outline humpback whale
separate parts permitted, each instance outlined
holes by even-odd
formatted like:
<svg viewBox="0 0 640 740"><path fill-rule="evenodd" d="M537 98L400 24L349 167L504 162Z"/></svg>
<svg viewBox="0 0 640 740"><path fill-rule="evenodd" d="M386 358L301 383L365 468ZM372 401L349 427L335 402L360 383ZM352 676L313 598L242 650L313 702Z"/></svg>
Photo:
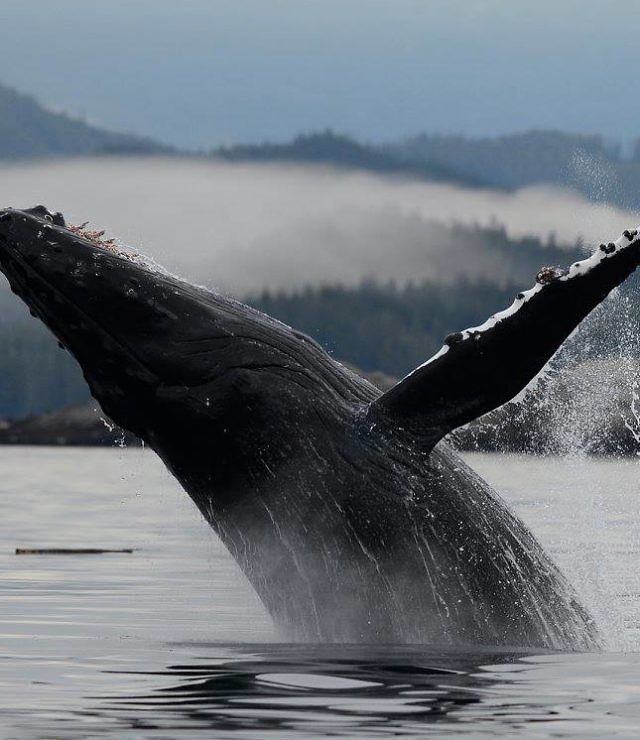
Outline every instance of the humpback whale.
<svg viewBox="0 0 640 740"><path fill-rule="evenodd" d="M277 624L292 639L345 642L417 642L438 645L490 645L581 650L599 645L598 629L566 580L529 530L442 439L452 430L510 400L535 377L576 325L640 264L640 239L634 229L565 270L546 268L539 273L535 286L517 296L513 305L479 326L448 336L441 350L384 394L333 359L311 338L241 303L179 279L147 265L82 228L66 226L63 216L41 207L0 210L0 266L13 289L77 359L92 393L108 416L138 436L159 455L232 554Z"/></svg>

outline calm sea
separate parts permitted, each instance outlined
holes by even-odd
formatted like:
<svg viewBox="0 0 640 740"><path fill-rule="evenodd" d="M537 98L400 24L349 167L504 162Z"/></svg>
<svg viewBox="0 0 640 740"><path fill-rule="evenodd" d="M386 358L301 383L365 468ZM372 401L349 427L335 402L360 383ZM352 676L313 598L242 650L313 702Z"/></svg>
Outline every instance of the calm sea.
<svg viewBox="0 0 640 740"><path fill-rule="evenodd" d="M595 654L527 654L498 650L440 651L423 646L345 646L290 644L275 629L238 569L183 492L149 451L25 448L0 448L0 738L267 738L488 737L640 737L640 462L535 459L513 456L469 455L467 460L500 491L553 554L596 617L609 643L606 652ZM135 547L133 554L90 556L15 556L15 547Z"/></svg>

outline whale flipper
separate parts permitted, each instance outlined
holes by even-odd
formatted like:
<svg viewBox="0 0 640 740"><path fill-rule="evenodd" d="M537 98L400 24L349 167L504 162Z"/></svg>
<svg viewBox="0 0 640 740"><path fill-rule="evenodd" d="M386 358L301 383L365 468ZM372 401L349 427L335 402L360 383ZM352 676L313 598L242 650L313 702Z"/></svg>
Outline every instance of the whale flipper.
<svg viewBox="0 0 640 740"><path fill-rule="evenodd" d="M422 430L427 442L434 444L452 430L504 404L520 392L540 371L581 320L640 264L640 241L637 230L626 231L618 241L600 245L599 249L587 259L573 264L569 269L543 268L538 275L536 285L531 289L518 295L510 307L494 315L483 324L449 336L439 352L371 404L370 413L385 412L400 422Z"/></svg>

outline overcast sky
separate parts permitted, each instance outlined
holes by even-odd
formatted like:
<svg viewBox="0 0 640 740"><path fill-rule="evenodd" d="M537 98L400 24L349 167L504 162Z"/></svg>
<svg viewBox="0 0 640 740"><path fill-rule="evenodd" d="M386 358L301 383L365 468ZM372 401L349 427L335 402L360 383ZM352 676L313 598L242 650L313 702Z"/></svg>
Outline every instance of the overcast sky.
<svg viewBox="0 0 640 740"><path fill-rule="evenodd" d="M273 0L29 0L1 0L0 80L104 125L149 134L176 144L206 147L224 142L284 139L298 132L330 127L369 140L391 139L424 130L488 135L540 127L601 134L628 140L639 135L637 80L640 3L635 0Z"/></svg>

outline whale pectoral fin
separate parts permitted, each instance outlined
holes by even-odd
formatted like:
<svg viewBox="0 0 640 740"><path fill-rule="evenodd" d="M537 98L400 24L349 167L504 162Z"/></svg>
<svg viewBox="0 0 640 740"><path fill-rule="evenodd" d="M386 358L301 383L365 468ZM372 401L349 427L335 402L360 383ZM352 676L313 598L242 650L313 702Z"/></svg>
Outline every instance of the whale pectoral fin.
<svg viewBox="0 0 640 740"><path fill-rule="evenodd" d="M371 404L370 413L384 413L401 423L424 429L426 438L434 444L448 432L509 401L536 376L579 322L640 264L640 241L637 230L628 231L615 243L604 244L590 257L564 271L546 267L540 272L535 286L517 297L509 308L494 315L481 326L448 336L439 352Z"/></svg>

